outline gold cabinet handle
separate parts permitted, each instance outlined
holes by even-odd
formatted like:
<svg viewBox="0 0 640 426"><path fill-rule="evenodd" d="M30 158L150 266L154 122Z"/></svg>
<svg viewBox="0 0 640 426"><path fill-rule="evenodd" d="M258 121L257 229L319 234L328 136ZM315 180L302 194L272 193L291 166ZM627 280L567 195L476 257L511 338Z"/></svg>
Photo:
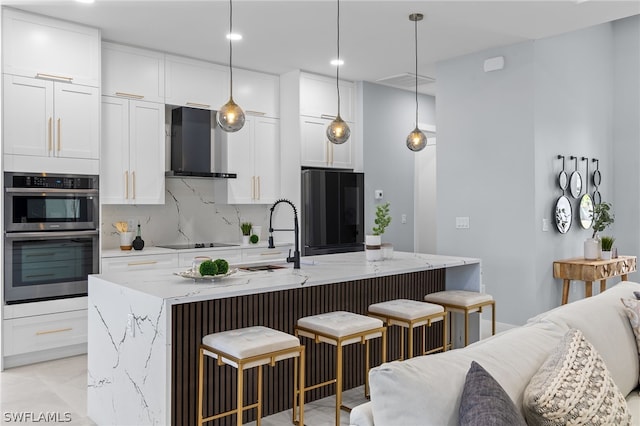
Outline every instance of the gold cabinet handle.
<svg viewBox="0 0 640 426"><path fill-rule="evenodd" d="M58 333L63 332L70 331L74 328L70 327L67 327L69 328L65 328L57 329L53 330L39 331L35 333L37 336L49 334Z"/></svg>
<svg viewBox="0 0 640 426"><path fill-rule="evenodd" d="M52 128L53 124L53 120L51 116L48 121L48 151L51 152L52 150L52 144L53 130Z"/></svg>
<svg viewBox="0 0 640 426"><path fill-rule="evenodd" d="M115 92L115 95L121 97L131 98L136 99L142 99L145 97L142 95L135 94L123 92Z"/></svg>
<svg viewBox="0 0 640 426"><path fill-rule="evenodd" d="M256 181L257 179L257 195L256 199L259 200L261 199L261 185L260 176L257 176Z"/></svg>
<svg viewBox="0 0 640 426"><path fill-rule="evenodd" d="M139 261L137 262L130 262L126 265L131 266L150 265L151 265L159 263L156 261Z"/></svg>
<svg viewBox="0 0 640 426"><path fill-rule="evenodd" d="M129 186L128 171L125 171L125 199L128 199L129 197L129 193L128 188Z"/></svg>
<svg viewBox="0 0 640 426"><path fill-rule="evenodd" d="M186 102L186 105L189 106L195 107L210 108L210 106L209 104L205 104L193 102Z"/></svg>
<svg viewBox="0 0 640 426"><path fill-rule="evenodd" d="M265 116L266 114L266 112L257 111L253 110L246 110L245 113L249 115L260 116Z"/></svg>
<svg viewBox="0 0 640 426"><path fill-rule="evenodd" d="M36 78L54 79L64 81L70 82L74 79L72 77L62 76L44 73L36 73Z"/></svg>
<svg viewBox="0 0 640 426"><path fill-rule="evenodd" d="M132 199L136 200L136 173L134 170L132 173Z"/></svg>
<svg viewBox="0 0 640 426"><path fill-rule="evenodd" d="M58 118L57 121L57 152L59 153L61 149L61 118Z"/></svg>
<svg viewBox="0 0 640 426"><path fill-rule="evenodd" d="M251 179L251 200L255 200L255 176L252 176Z"/></svg>

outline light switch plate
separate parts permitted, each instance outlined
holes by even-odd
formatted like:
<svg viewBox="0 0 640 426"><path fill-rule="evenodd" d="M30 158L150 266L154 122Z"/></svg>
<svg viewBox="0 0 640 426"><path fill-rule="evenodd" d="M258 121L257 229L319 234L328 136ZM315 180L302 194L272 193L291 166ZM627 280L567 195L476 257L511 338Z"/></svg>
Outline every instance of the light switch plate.
<svg viewBox="0 0 640 426"><path fill-rule="evenodd" d="M374 198L378 200L383 199L383 190L375 190L374 194Z"/></svg>
<svg viewBox="0 0 640 426"><path fill-rule="evenodd" d="M469 217L456 217L456 229L469 229Z"/></svg>

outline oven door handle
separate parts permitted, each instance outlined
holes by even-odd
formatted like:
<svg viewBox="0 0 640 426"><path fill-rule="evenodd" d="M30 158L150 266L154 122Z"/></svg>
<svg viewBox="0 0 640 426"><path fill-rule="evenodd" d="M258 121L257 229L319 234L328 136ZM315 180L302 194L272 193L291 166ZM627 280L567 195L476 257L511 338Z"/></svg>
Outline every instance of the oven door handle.
<svg viewBox="0 0 640 426"><path fill-rule="evenodd" d="M93 236L97 236L99 232L98 230L85 230L81 231L62 231L40 232L6 232L4 236L8 239L13 239L15 240L20 239L43 238L65 238L70 237Z"/></svg>
<svg viewBox="0 0 640 426"><path fill-rule="evenodd" d="M98 189L69 189L47 188L5 188L5 192L13 194L35 194L33 193L42 194L59 194L82 195L98 195Z"/></svg>

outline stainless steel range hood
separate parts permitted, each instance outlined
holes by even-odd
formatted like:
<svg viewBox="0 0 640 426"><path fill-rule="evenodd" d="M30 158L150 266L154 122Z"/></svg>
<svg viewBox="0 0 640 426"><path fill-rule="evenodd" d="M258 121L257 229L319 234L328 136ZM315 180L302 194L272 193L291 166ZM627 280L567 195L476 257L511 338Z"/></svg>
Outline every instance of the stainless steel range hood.
<svg viewBox="0 0 640 426"><path fill-rule="evenodd" d="M171 136L171 170L165 173L167 177L230 178L236 178L237 175L220 169L222 161L214 161L220 158L220 152L219 145L226 136L211 117L216 113L208 110L184 107L172 109ZM212 134L214 135L212 145Z"/></svg>

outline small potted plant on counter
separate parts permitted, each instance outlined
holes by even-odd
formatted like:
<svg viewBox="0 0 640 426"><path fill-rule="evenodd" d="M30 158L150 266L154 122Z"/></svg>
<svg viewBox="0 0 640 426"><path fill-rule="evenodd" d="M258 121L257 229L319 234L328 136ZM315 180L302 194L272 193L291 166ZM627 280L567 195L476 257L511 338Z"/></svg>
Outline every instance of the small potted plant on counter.
<svg viewBox="0 0 640 426"><path fill-rule="evenodd" d="M366 257L368 261L378 261L383 259L381 236L385 231L386 227L390 224L391 220L389 213L389 208L390 204L388 202L384 204L378 205L376 209L376 217L374 221L375 225L372 229L374 235L365 235L365 247Z"/></svg>
<svg viewBox="0 0 640 426"><path fill-rule="evenodd" d="M615 216L612 212L612 204L605 202L594 205L592 213L593 223L592 225L593 231L592 237L584 241L584 255L585 259L594 260L600 258L601 244L600 240L597 238L599 233L609 226L614 223Z"/></svg>
<svg viewBox="0 0 640 426"><path fill-rule="evenodd" d="M242 234L242 244L244 245L248 245L249 243L251 232L252 224L249 222L244 222L240 224L240 226Z"/></svg>
<svg viewBox="0 0 640 426"><path fill-rule="evenodd" d="M612 257L612 251L613 245L615 241L615 238L610 236L602 236L600 240L601 241L602 255L603 256L601 256L603 260L610 260Z"/></svg>

